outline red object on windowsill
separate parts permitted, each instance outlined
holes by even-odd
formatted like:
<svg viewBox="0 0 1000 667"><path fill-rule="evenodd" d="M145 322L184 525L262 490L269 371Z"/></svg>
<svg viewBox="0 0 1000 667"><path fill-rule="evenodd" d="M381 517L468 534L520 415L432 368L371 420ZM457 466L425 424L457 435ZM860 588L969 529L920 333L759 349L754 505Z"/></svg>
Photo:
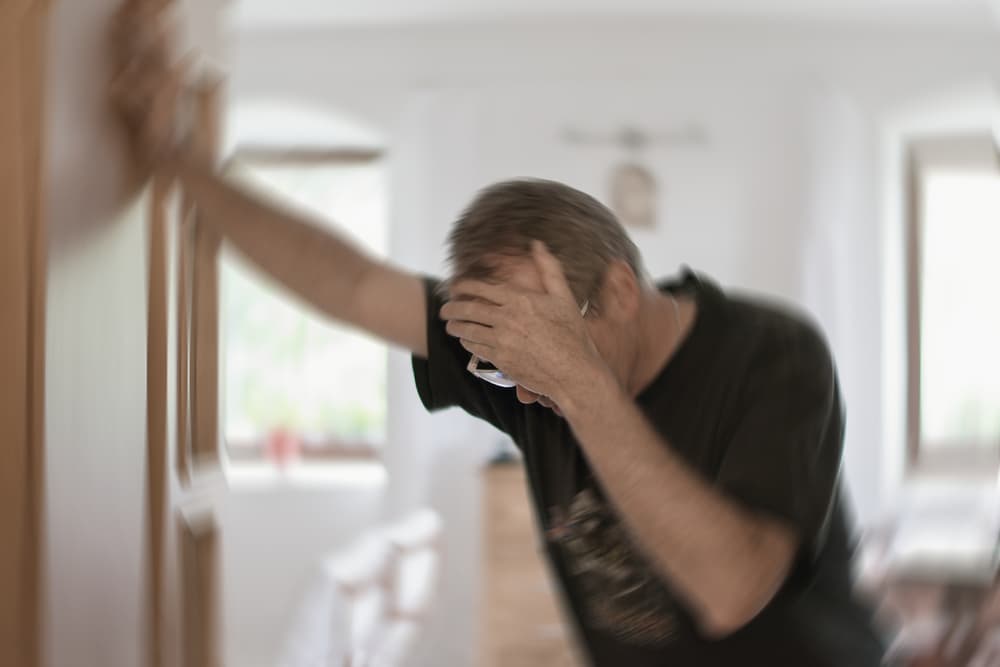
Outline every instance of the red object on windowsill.
<svg viewBox="0 0 1000 667"><path fill-rule="evenodd" d="M274 463L277 467L282 468L301 456L301 440L297 434L286 429L278 428L269 434L265 442L265 457Z"/></svg>

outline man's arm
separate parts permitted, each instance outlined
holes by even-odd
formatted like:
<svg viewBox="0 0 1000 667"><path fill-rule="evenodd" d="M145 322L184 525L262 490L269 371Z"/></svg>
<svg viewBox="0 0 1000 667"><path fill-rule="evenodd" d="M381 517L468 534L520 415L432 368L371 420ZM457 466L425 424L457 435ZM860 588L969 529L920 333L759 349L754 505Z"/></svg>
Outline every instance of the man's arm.
<svg viewBox="0 0 1000 667"><path fill-rule="evenodd" d="M400 346L419 356L427 356L425 294L420 278L374 259L325 226L272 206L230 184L211 170L182 155L171 160L170 170L202 212L199 221L210 226L261 269L311 305L332 318L359 327L375 336Z"/></svg>
<svg viewBox="0 0 1000 667"><path fill-rule="evenodd" d="M635 538L657 567L667 576L673 588L689 602L706 635L723 636L744 626L772 599L790 570L799 543L796 535L787 524L752 513L720 494L688 468L672 451L609 372L595 366L586 382L578 382L578 390L557 400L601 482Z"/></svg>
<svg viewBox="0 0 1000 667"><path fill-rule="evenodd" d="M185 141L178 141L176 97L183 72L172 56L169 29L158 10L142 5L127 5L114 21L112 36L118 68L110 93L131 141L137 165L174 175L202 212L199 220L210 226L270 276L328 316L353 325L422 356L427 355L425 297L421 279L370 258L346 240L322 225L272 206L224 181L210 166L199 163L193 155L183 149Z"/></svg>

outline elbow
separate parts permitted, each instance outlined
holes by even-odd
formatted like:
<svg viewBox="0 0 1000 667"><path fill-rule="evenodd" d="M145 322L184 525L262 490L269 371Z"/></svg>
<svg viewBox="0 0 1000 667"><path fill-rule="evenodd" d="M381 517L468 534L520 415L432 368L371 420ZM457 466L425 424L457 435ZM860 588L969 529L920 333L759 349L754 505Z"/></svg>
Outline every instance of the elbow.
<svg viewBox="0 0 1000 667"><path fill-rule="evenodd" d="M723 639L737 632L753 621L772 601L784 577L769 579L759 577L749 580L756 581L757 585L743 586L732 585L724 592L718 592L713 599L706 600L701 613L696 618L700 631L705 638L713 640Z"/></svg>
<svg viewBox="0 0 1000 667"><path fill-rule="evenodd" d="M736 601L728 601L719 603L704 611L698 619L699 630L703 637L712 640L722 640L739 631L753 620L763 608L764 604Z"/></svg>
<svg viewBox="0 0 1000 667"><path fill-rule="evenodd" d="M699 629L706 638L716 640L723 639L737 632L750 623L769 605L783 584L791 569L797 547L797 541L794 535L782 526L773 523L770 530L766 531L761 539L756 558L750 560L757 566L738 573L730 569L732 576L722 587L716 588L714 596L703 601L702 613L697 618Z"/></svg>

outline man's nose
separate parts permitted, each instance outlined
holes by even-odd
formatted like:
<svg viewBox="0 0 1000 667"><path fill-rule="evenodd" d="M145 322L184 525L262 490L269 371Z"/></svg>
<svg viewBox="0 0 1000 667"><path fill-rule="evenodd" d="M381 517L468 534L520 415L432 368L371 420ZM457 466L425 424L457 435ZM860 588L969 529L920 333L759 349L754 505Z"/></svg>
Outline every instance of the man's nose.
<svg viewBox="0 0 1000 667"><path fill-rule="evenodd" d="M524 404L529 404L534 403L538 400L539 394L533 392L519 385L516 388L517 399Z"/></svg>

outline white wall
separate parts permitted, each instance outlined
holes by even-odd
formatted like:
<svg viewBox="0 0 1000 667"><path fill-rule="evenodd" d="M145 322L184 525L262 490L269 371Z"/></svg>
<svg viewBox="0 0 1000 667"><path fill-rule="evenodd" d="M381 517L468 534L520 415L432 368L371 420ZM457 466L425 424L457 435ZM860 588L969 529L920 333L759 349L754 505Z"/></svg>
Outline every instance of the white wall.
<svg viewBox="0 0 1000 667"><path fill-rule="evenodd" d="M872 116L855 99L834 87L817 86L810 94L806 148L808 177L804 193L807 205L803 219L802 245L799 250L802 267L801 300L808 305L825 331L836 355L848 411L844 470L861 522L871 520L880 510L883 497L878 456L883 447L878 435L881 422L878 375L881 341L876 334L882 319L880 293L876 286L882 262L878 240L877 182L875 165L876 129Z"/></svg>
<svg viewBox="0 0 1000 667"><path fill-rule="evenodd" d="M106 83L110 74L104 37L114 0L52 3L46 131L50 250L47 303L46 436L46 586L45 661L50 665L133 667L142 660L144 507L145 391L145 237L140 210L126 201L122 152L105 104Z"/></svg>
<svg viewBox="0 0 1000 667"><path fill-rule="evenodd" d="M825 327L838 360L849 413L845 474L861 519L876 517L886 504L885 481L894 463L882 453L900 443L884 438L883 345L887 303L882 290L885 245L883 123L884 114L931 89L997 71L1000 47L988 25L980 32L881 29L793 23L608 20L600 23L485 24L239 33L234 44L232 91L234 102L278 96L353 114L377 126L387 139L392 173L392 258L413 270L443 272L443 242L451 222L476 189L503 177L528 176L555 177L603 198L607 169L620 154L609 148L581 148L561 141L566 127L611 131L624 122L662 131L693 120L705 126L710 139L706 148L651 149L646 159L663 184L660 227L634 234L654 275L672 273L682 262L713 275L725 285L763 291L804 304ZM425 415L416 400L406 359L396 355L390 362L389 495L385 509L390 515L431 498L446 510L446 525L473 529L478 486L435 487L445 465L435 454L461 443L488 443L495 435L459 414ZM452 591L442 612L450 622L435 626L428 639L446 659L421 664L472 664L477 594ZM476 581L477 536L465 533L450 545L449 563ZM447 512L458 506L464 512L449 523Z"/></svg>

